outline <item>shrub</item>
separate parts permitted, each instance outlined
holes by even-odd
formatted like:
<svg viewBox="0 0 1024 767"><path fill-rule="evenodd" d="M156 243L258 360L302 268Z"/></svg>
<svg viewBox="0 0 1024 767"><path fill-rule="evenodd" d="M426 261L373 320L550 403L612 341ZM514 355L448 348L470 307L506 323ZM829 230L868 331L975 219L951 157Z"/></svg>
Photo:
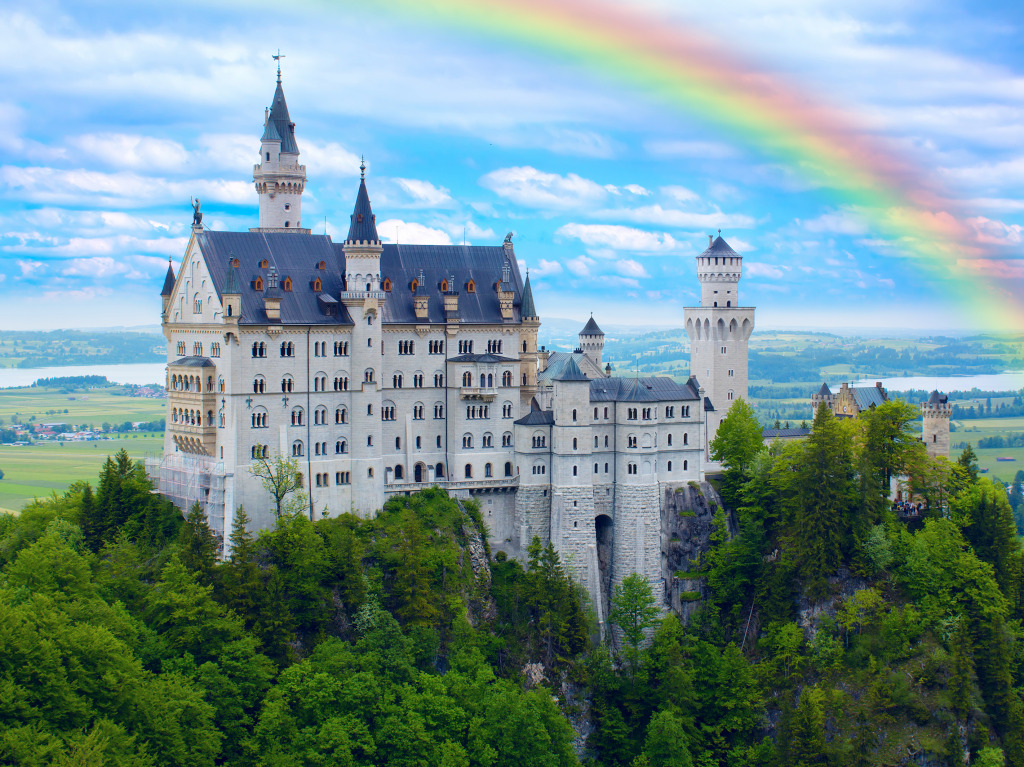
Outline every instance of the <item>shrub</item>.
<svg viewBox="0 0 1024 767"><path fill-rule="evenodd" d="M681 602L693 602L698 601L702 598L700 592L696 591L684 591L679 593L679 598Z"/></svg>

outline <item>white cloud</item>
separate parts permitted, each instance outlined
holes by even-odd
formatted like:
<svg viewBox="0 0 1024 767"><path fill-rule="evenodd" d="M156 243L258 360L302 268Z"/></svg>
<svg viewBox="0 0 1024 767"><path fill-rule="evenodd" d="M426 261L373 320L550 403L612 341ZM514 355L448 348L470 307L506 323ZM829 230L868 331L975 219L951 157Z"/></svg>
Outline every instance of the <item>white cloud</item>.
<svg viewBox="0 0 1024 767"><path fill-rule="evenodd" d="M690 202L699 200L699 195L687 188L677 185L668 185L660 188L662 194L676 202L681 203Z"/></svg>
<svg viewBox="0 0 1024 767"><path fill-rule="evenodd" d="M1002 221L989 219L981 216L967 219L967 223L974 229L977 239L980 243L995 245L1019 245L1022 241L1023 226L1016 224L1007 224Z"/></svg>
<svg viewBox="0 0 1024 767"><path fill-rule="evenodd" d="M378 233L383 242L396 243L407 243L437 245L449 245L453 243L446 232L417 223L404 221L399 219L389 219L377 224Z"/></svg>
<svg viewBox="0 0 1024 767"><path fill-rule="evenodd" d="M642 264L635 260L629 259L618 260L615 267L619 274L623 276L635 278L643 278L650 277Z"/></svg>
<svg viewBox="0 0 1024 767"><path fill-rule="evenodd" d="M21 275L24 277L30 277L47 267L45 263L37 261L25 260L18 260L17 264L21 271Z"/></svg>
<svg viewBox="0 0 1024 767"><path fill-rule="evenodd" d="M685 229L712 230L717 228L740 229L754 228L756 221L749 215L716 212L702 213L666 208L658 204L633 208L602 209L593 213L594 217L624 220L630 222Z"/></svg>
<svg viewBox="0 0 1024 767"><path fill-rule="evenodd" d="M622 287L639 288L639 283L637 279L614 275L599 275L595 281L615 287Z"/></svg>
<svg viewBox="0 0 1024 767"><path fill-rule="evenodd" d="M300 159L312 173L322 176L353 177L359 174L361 160L359 156L349 151L336 142L329 142L322 144L312 140L302 140L300 144Z"/></svg>
<svg viewBox="0 0 1024 767"><path fill-rule="evenodd" d="M541 277L559 274L563 273L563 268L560 262L541 258L535 266L531 269L531 274Z"/></svg>
<svg viewBox="0 0 1024 767"><path fill-rule="evenodd" d="M580 254L577 258L570 259L566 262L566 266L570 272L579 277L588 277L591 273L591 268L596 262L592 259Z"/></svg>
<svg viewBox="0 0 1024 767"><path fill-rule="evenodd" d="M111 167L137 170L180 171L186 168L190 156L181 144L171 140L146 136L114 133L116 134L86 134L71 138L69 142L77 151L93 157Z"/></svg>
<svg viewBox="0 0 1024 767"><path fill-rule="evenodd" d="M764 277L774 279L782 279L785 275L783 269L779 266L755 262L749 262L744 264L744 270L748 276L755 277Z"/></svg>
<svg viewBox="0 0 1024 767"><path fill-rule="evenodd" d="M66 276L77 276L95 278L105 278L117 275L124 275L130 278L136 278L145 276L127 264L105 255L104 257L79 258L71 259L62 270L62 274Z"/></svg>
<svg viewBox="0 0 1024 767"><path fill-rule="evenodd" d="M649 190L637 184L628 184L621 188L632 194L639 196L647 196L651 194Z"/></svg>
<svg viewBox="0 0 1024 767"><path fill-rule="evenodd" d="M586 207L604 200L608 193L604 187L591 180L583 178L572 172L565 176L543 172L529 166L498 169L483 176L479 183L498 195L515 203L530 207L564 209Z"/></svg>
<svg viewBox="0 0 1024 767"><path fill-rule="evenodd" d="M859 236L867 233L867 228L863 220L852 211L843 210L824 214L814 219L798 222L805 230L813 232L824 232Z"/></svg>
<svg viewBox="0 0 1024 767"><path fill-rule="evenodd" d="M240 172L249 173L254 165L259 162L259 135L234 134L206 134L199 136L198 143L201 149L197 154L200 162L206 168L228 169ZM302 147L304 154L306 148Z"/></svg>
<svg viewBox="0 0 1024 767"><path fill-rule="evenodd" d="M427 181L415 179L398 178L394 180L404 192L411 197L415 207L437 207L452 202L449 190L442 187L437 187Z"/></svg>
<svg viewBox="0 0 1024 767"><path fill-rule="evenodd" d="M673 237L666 233L655 233L629 227L603 224L591 225L568 223L556 230L556 235L575 238L590 246L610 248L614 250L622 250L648 252L669 252L677 249L677 244Z"/></svg>

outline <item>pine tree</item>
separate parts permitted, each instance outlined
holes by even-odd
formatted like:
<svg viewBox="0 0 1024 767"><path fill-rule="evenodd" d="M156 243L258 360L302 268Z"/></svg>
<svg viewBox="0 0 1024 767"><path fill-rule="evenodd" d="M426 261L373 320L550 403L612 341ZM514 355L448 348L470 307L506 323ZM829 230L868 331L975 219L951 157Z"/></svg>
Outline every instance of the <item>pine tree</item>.
<svg viewBox="0 0 1024 767"><path fill-rule="evenodd" d="M815 599L825 596L828 591L827 576L834 573L843 560L843 549L851 543L850 523L856 503L851 440L843 426L822 402L816 413L812 432L803 448L802 460L796 468L795 483L796 503L794 541L795 557L808 594Z"/></svg>
<svg viewBox="0 0 1024 767"><path fill-rule="evenodd" d="M86 484L82 494L79 518L79 524L85 537L87 545L94 551L98 552L104 543L105 533L105 521L103 517L102 509L98 506L94 497L91 485Z"/></svg>
<svg viewBox="0 0 1024 767"><path fill-rule="evenodd" d="M219 542L209 526L205 513L197 501L190 508L185 517L185 522L179 533L178 540L181 562L186 568L195 573L204 584L209 582L212 570L221 547Z"/></svg>
<svg viewBox="0 0 1024 767"><path fill-rule="evenodd" d="M655 624L660 613L649 582L644 576L634 573L625 578L616 589L611 601L611 608L609 612L609 621L621 629L627 646L627 656L631 670L634 675L639 664L640 648L646 637L646 632Z"/></svg>

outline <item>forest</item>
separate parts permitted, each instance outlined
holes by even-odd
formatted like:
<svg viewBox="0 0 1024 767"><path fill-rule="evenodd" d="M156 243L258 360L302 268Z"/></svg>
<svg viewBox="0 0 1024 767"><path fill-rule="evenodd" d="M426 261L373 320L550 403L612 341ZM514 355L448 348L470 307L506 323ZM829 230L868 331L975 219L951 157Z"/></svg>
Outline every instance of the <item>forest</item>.
<svg viewBox="0 0 1024 767"><path fill-rule="evenodd" d="M285 506L274 529L253 535L240 508L224 555L197 506L184 515L152 492L142 468L122 453L106 460L99 478L0 518L0 763L23 765L599 765L636 767L858 765L1024 765L1024 594L1024 565L1005 490L980 476L969 448L956 463L928 458L910 426L914 409L893 401L854 421L838 421L821 408L808 440L764 448L752 409L740 399L729 412L712 447L724 466L711 538L693 569L703 581L700 604L686 622L659 609L660 596L638 575L619 583L612 601L610 641L602 642L587 600L553 547L534 540L525 563L491 555L478 509L435 488L389 501L373 520L346 515L313 521ZM901 476L922 510L897 509L889 498L890 478Z"/></svg>

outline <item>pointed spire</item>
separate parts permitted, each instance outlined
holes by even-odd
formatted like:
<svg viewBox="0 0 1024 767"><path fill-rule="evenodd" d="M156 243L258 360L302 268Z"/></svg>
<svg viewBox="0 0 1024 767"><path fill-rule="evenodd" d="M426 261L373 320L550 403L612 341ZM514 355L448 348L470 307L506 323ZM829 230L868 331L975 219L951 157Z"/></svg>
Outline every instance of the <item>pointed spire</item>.
<svg viewBox="0 0 1024 767"><path fill-rule="evenodd" d="M361 180L365 180L365 171L366 167L365 162L365 156L361 154L360 175Z"/></svg>
<svg viewBox="0 0 1024 767"><path fill-rule="evenodd" d="M533 318L538 316L536 310L532 293L528 270L523 290L521 306L521 316L524 318L529 317Z"/></svg>
<svg viewBox="0 0 1024 767"><path fill-rule="evenodd" d="M353 243L366 241L376 243L380 242L375 224L375 217L373 213L365 183L365 163L361 163L361 179L354 210L350 220L350 228L345 242Z"/></svg>
<svg viewBox="0 0 1024 767"><path fill-rule="evenodd" d="M176 279L170 259L169 258L168 269L166 275L164 284L160 295L166 297L172 295Z"/></svg>
<svg viewBox="0 0 1024 767"><path fill-rule="evenodd" d="M579 381L589 381L587 377L580 369L574 358L570 355L562 371L554 380L557 381L568 381L572 382Z"/></svg>
<svg viewBox="0 0 1024 767"><path fill-rule="evenodd" d="M262 140L281 140L281 153L287 153L300 154L294 135L294 123L291 122L284 94L279 71L277 85L272 104L269 111Z"/></svg>
<svg viewBox="0 0 1024 767"><path fill-rule="evenodd" d="M599 327L593 317L591 312L591 317L579 334L581 336L604 336L603 332Z"/></svg>

